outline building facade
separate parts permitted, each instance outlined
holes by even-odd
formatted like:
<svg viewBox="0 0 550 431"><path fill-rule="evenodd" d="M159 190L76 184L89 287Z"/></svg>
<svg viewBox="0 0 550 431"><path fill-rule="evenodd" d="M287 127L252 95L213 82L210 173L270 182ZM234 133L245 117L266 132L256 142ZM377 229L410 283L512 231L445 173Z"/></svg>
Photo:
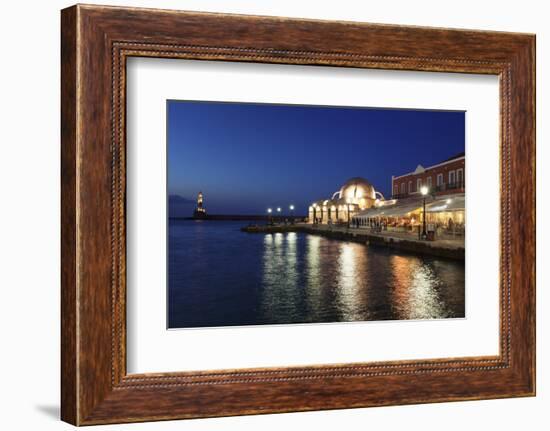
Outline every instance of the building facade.
<svg viewBox="0 0 550 431"><path fill-rule="evenodd" d="M406 198L381 201L372 208L360 211L353 216L351 226L359 228L371 228L399 232L416 232L423 224L423 220L425 215L428 230L438 229L438 234L450 233L454 235L464 235L465 223L465 195L453 193L446 195L432 195L422 196L414 195ZM424 212L424 199L427 203Z"/></svg>
<svg viewBox="0 0 550 431"><path fill-rule="evenodd" d="M360 177L354 177L344 183L340 190L334 193L330 199L322 199L312 203L309 208L308 219L309 223L318 224L329 224L350 223L352 217L360 211L373 207L377 201L384 198L381 194L375 190L368 180Z"/></svg>
<svg viewBox="0 0 550 431"><path fill-rule="evenodd" d="M452 234L453 238L465 235L465 158L463 153L426 168L419 164L415 171L399 176L392 176L392 198L387 200L366 179L359 177L351 178L329 199L323 199L312 203L309 208L308 222L314 224L347 224L352 227L401 232L417 232L423 225L425 217L428 228L437 231L437 238ZM422 195L423 186L428 189Z"/></svg>
<svg viewBox="0 0 550 431"><path fill-rule="evenodd" d="M398 176L392 176L392 198L399 199L419 195L422 186L427 186L429 195L449 195L465 192L465 154L462 153L434 165L425 168L421 165L418 165L414 172Z"/></svg>
<svg viewBox="0 0 550 431"><path fill-rule="evenodd" d="M429 229L436 231L439 238L451 233L454 239L457 235L464 237L465 229L465 157L462 153L425 168L421 164L412 172L398 176L392 176L392 199L377 202L373 207L356 213L352 220L352 226L403 232L410 231L414 232L424 225L424 217Z"/></svg>

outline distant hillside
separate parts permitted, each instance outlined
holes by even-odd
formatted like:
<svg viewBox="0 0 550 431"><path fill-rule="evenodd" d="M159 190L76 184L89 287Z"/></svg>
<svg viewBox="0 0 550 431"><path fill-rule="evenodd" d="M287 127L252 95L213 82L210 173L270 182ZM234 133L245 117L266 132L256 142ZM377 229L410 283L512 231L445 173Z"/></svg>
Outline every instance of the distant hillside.
<svg viewBox="0 0 550 431"><path fill-rule="evenodd" d="M169 217L188 217L192 216L196 205L196 201L191 199L186 198L179 195L169 195L168 200L168 209Z"/></svg>

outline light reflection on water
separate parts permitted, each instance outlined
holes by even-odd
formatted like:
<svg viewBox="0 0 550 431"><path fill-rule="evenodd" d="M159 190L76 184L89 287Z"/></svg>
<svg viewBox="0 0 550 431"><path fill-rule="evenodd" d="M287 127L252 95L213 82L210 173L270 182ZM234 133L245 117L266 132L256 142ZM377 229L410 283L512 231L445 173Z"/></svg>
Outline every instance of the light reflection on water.
<svg viewBox="0 0 550 431"><path fill-rule="evenodd" d="M348 321L362 320L361 305L367 299L362 297L361 283L356 282L364 277L364 270L366 266L366 246L354 247L355 244L343 242L339 244L338 271L337 283L338 287L338 303L342 314L343 320Z"/></svg>
<svg viewBox="0 0 550 431"><path fill-rule="evenodd" d="M464 263L417 256L350 242L339 241L302 233L246 234L237 230L240 224L215 222L198 227L170 221L169 244L169 327L189 327L383 320L426 319L464 317Z"/></svg>
<svg viewBox="0 0 550 431"><path fill-rule="evenodd" d="M439 291L441 282L435 273L433 267L424 263L419 260L415 261L399 256L392 256L393 291L392 300L397 315L399 319L420 319L441 318L448 317L445 307L440 298Z"/></svg>

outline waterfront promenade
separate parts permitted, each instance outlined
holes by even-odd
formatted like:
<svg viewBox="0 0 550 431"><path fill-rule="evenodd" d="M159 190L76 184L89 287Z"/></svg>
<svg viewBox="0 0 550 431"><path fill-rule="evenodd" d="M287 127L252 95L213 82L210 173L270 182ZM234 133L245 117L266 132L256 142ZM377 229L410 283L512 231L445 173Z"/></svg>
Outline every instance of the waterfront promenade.
<svg viewBox="0 0 550 431"><path fill-rule="evenodd" d="M419 240L416 234L404 232L385 231L379 232L373 232L367 229L359 228L350 228L346 226L325 225L317 224L295 223L297 224L252 225L244 227L240 230L250 233L267 233L294 232L298 231L327 237L340 240L359 242L369 245L380 246L420 254L444 257L459 260L464 260L465 252L464 239L437 239L433 241Z"/></svg>

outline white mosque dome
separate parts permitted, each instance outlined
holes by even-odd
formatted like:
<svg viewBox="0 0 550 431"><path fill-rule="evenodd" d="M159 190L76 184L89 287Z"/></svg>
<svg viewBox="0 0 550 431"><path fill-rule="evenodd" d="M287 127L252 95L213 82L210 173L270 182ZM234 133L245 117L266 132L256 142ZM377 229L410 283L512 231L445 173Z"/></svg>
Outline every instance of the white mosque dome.
<svg viewBox="0 0 550 431"><path fill-rule="evenodd" d="M371 183L367 180L361 177L354 177L345 182L341 188L338 196L342 199L349 200L353 202L357 202L363 199L369 199L376 200L376 192L374 188Z"/></svg>

